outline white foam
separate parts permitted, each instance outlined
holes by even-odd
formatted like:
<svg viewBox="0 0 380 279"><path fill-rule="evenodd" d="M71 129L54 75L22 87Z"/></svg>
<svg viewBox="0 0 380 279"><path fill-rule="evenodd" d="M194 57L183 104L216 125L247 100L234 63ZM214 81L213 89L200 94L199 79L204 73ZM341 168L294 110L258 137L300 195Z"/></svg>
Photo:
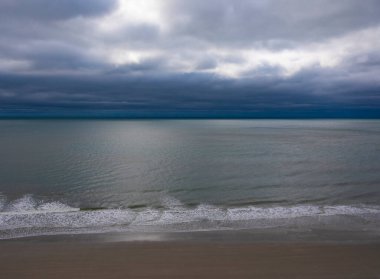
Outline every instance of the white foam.
<svg viewBox="0 0 380 279"><path fill-rule="evenodd" d="M166 230L171 231L174 225L186 224L185 229L193 230L218 229L218 226L238 228L242 221L252 228L264 227L293 222L298 218L305 217L315 223L319 222L319 217L338 216L375 216L374 220L380 220L380 207L356 206L341 205L337 206L327 206L305 205L284 207L257 207L253 206L226 208L203 204L193 208L186 207L178 201L171 199L165 200L165 208L159 209L149 208L132 210L128 209L110 209L87 211L82 211L59 202L43 202L35 200L29 195L4 205L0 217L0 238L8 238L21 233L11 233L22 230L24 236L34 235L38 232L51 233L57 232L61 233L105 231L114 229L139 231L143 228Z"/></svg>
<svg viewBox="0 0 380 279"><path fill-rule="evenodd" d="M132 222L135 217L135 213L122 210L101 210L99 211L85 211L69 212L65 213L61 212L50 212L29 214L4 214L0 215L0 230L5 230L21 228L73 228L96 227L101 227L119 225L126 225Z"/></svg>
<svg viewBox="0 0 380 279"><path fill-rule="evenodd" d="M194 209L182 208L178 208L165 210L162 214L160 219L156 222L162 224L171 224L191 222L198 221L202 221L206 220L211 221L224 220L226 215L225 211L221 208L216 207L208 205L200 205Z"/></svg>
<svg viewBox="0 0 380 279"><path fill-rule="evenodd" d="M30 195L26 195L21 198L14 201L5 206L4 212L21 212L34 211L36 210L37 202Z"/></svg>
<svg viewBox="0 0 380 279"><path fill-rule="evenodd" d="M35 199L30 195L26 195L22 197L7 204L4 203L0 206L1 210L0 214L5 214L9 215L11 214L15 215L26 214L35 214L44 213L51 212L49 213L60 212L65 212L78 211L81 209L77 208L71 207L58 201L48 202L39 201Z"/></svg>
<svg viewBox="0 0 380 279"><path fill-rule="evenodd" d="M36 210L40 212L64 212L77 211L81 209L77 208L74 208L60 202L51 202L47 203L44 203L38 206L37 206Z"/></svg>
<svg viewBox="0 0 380 279"><path fill-rule="evenodd" d="M318 215L323 213L320 208L316 206L306 206L284 207L275 207L263 208L250 206L243 208L232 208L227 210L228 219L233 220L241 220L264 219L271 219L292 218L309 216L313 216Z"/></svg>
<svg viewBox="0 0 380 279"><path fill-rule="evenodd" d="M161 198L161 204L166 208L172 208L179 207L183 207L183 203L179 200L171 196L165 196Z"/></svg>
<svg viewBox="0 0 380 279"><path fill-rule="evenodd" d="M380 212L380 208L376 207L366 207L360 206L362 207L355 206L357 207L351 206L346 206L343 205L339 206L325 206L323 209L323 213L326 215L343 215L341 214L350 215L373 214L379 214Z"/></svg>
<svg viewBox="0 0 380 279"><path fill-rule="evenodd" d="M158 210L154 209L149 209L148 207L148 209L138 212L132 223L134 225L144 225L151 224L158 221L161 218L162 212Z"/></svg>

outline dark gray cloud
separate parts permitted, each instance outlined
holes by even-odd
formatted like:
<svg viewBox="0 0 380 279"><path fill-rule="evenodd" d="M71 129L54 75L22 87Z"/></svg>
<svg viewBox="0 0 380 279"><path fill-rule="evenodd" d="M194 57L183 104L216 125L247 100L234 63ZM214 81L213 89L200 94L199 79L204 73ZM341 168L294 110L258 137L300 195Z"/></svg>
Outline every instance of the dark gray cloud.
<svg viewBox="0 0 380 279"><path fill-rule="evenodd" d="M35 115L120 116L189 116L296 117L380 117L380 2L376 0L305 1L301 0L240 0L236 1L224 0L148 0L143 2L138 0L66 0L22 0L18 1L0 0L0 116Z"/></svg>
<svg viewBox="0 0 380 279"><path fill-rule="evenodd" d="M65 76L14 75L4 74L0 75L0 82L2 86L0 93L0 115L16 115L22 112L26 115L42 115L53 112L58 115L70 114L78 116L92 116L98 114L115 117L122 116L160 116L169 117L175 115L196 117L201 116L240 117L380 117L379 81L375 80L362 82L341 75L340 70L327 72L319 68L313 68L286 79L279 77L259 77L255 79L224 79L206 74L166 75L147 78L146 76L125 77L124 73L107 75Z"/></svg>
<svg viewBox="0 0 380 279"><path fill-rule="evenodd" d="M7 65L2 67L2 61L21 62L28 65L26 68L34 70L61 70L65 69L69 70L93 68L105 64L100 62L97 57L89 55L86 48L88 44L88 29L84 28L86 24L75 26L67 26L67 23L74 19L89 20L106 15L113 11L118 5L117 0L85 0L81 1L71 0L66 1L52 0L22 0L18 1L0 0L0 69L7 71L13 71L12 62L8 68Z"/></svg>
<svg viewBox="0 0 380 279"><path fill-rule="evenodd" d="M66 1L58 0L0 0L0 13L1 17L11 21L26 19L31 19L39 22L42 21L53 21L66 20L71 18L80 16L87 17L103 15L109 12L116 7L117 2L114 0L64 0Z"/></svg>

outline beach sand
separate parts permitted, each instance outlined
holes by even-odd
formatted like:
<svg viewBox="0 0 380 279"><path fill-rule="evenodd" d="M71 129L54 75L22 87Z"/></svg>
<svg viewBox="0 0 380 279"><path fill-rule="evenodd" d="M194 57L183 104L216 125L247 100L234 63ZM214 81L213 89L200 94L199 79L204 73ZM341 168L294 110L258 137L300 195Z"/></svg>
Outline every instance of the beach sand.
<svg viewBox="0 0 380 279"><path fill-rule="evenodd" d="M93 279L102 278L264 278L343 278L380 278L380 244L349 244L261 243L236 243L163 241L159 242L86 242L64 241L56 242L16 240L18 241L0 241L0 279L17 278L66 278L89 278Z"/></svg>

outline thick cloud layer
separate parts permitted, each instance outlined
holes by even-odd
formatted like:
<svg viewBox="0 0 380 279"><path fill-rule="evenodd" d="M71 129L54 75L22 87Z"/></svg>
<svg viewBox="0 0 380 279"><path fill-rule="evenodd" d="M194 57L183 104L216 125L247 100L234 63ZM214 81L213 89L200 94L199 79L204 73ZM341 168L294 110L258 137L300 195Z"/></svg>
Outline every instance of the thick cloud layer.
<svg viewBox="0 0 380 279"><path fill-rule="evenodd" d="M175 33L189 36L221 44L236 44L269 43L273 39L275 47L278 41L277 47L287 46L287 42L293 44L302 41L316 41L343 35L350 32L373 26L378 24L380 15L379 2L375 0L366 0L362 1L352 0L341 0L337 1L323 0L306 1L302 0L260 0L256 1L248 0L233 1L229 0L207 0L179 1L173 0L169 10L168 17L175 29Z"/></svg>
<svg viewBox="0 0 380 279"><path fill-rule="evenodd" d="M76 1L36 0L20 1L0 0L0 116L123 116L152 117L156 116L271 117L380 117L380 3L376 0L307 1L301 0L209 0L205 1L169 0L90 0Z"/></svg>
<svg viewBox="0 0 380 279"><path fill-rule="evenodd" d="M112 0L83 0L79 1L75 0L67 0L63 1L59 0L16 0L18 1L10 0L2 0L0 3L0 13L2 17L6 17L10 20L23 19L32 19L36 21L50 21L65 20L79 16L95 16L104 14L110 12L115 6L116 2Z"/></svg>

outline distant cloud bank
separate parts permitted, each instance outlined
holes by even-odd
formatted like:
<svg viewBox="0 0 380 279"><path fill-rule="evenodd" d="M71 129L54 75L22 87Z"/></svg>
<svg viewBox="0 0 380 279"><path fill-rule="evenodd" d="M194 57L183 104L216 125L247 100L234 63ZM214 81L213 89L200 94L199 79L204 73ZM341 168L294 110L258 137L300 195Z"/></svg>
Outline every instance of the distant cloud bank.
<svg viewBox="0 0 380 279"><path fill-rule="evenodd" d="M0 116L40 116L193 117L380 117L380 2L376 0L307 1L301 0L202 0L80 0L18 0L0 0Z"/></svg>

